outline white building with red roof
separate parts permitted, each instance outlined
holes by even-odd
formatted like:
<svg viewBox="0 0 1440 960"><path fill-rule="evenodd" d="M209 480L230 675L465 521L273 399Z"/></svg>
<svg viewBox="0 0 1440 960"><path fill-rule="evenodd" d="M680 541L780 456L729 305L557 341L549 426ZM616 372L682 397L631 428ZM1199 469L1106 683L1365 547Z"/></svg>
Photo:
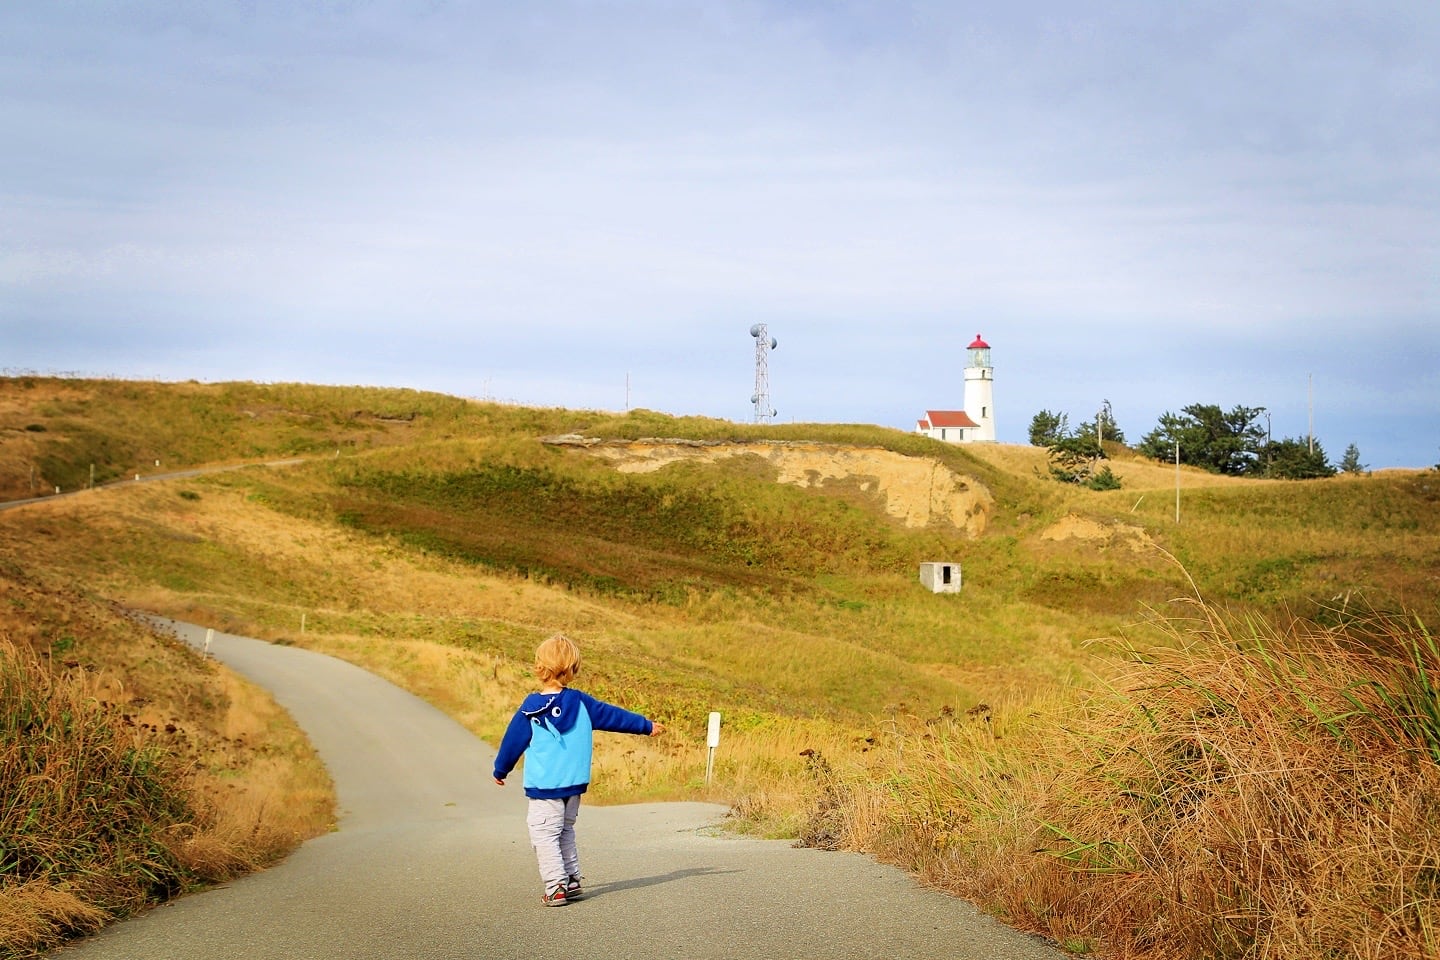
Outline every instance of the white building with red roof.
<svg viewBox="0 0 1440 960"><path fill-rule="evenodd" d="M980 426L963 410L927 410L925 415L917 421L917 431L938 440L950 442L972 442Z"/></svg>
<svg viewBox="0 0 1440 960"><path fill-rule="evenodd" d="M917 421L917 432L938 440L957 443L980 442L994 442L996 438L993 405L993 369L990 356L990 347L979 334L967 348L969 356L964 372L964 410L927 410L924 416Z"/></svg>

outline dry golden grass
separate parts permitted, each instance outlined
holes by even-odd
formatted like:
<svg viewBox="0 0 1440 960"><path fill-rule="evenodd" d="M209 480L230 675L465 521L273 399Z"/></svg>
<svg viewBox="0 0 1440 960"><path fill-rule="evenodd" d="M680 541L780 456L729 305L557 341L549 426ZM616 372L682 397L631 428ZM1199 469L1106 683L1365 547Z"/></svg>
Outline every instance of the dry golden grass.
<svg viewBox="0 0 1440 960"><path fill-rule="evenodd" d="M993 443L968 445L964 450L978 459L1012 473L1024 476L1049 477L1048 448L1022 444ZM1105 462L1122 482L1122 490L1138 492L1161 490L1174 490L1176 483L1176 470L1174 466L1132 453L1119 452ZM1248 478L1232 477L1211 473L1189 465L1182 465L1179 472L1181 490L1241 485L1272 482Z"/></svg>
<svg viewBox="0 0 1440 960"><path fill-rule="evenodd" d="M419 619L510 621L517 609L570 631L613 619L616 613L603 604L515 577L497 576L441 559L430 559L379 539L321 522L257 508L246 488L207 484L202 498L191 502L176 497L176 481L125 487L79 497L70 504L40 505L54 510L57 522L78 523L88 528L115 531L122 540L125 530L152 528L169 540L193 537L197 544L214 545L242 560L251 570L294 571L292 583L302 589L269 589L270 583L248 583L246 601L272 604L272 612L255 625L282 635L300 631L302 614L317 629L357 614L401 614ZM204 591L137 582L122 563L108 568L114 588L141 608L187 594L203 605ZM47 556L53 563L76 565L63 555L63 536ZM234 597L234 584L217 593L217 597Z"/></svg>
<svg viewBox="0 0 1440 960"><path fill-rule="evenodd" d="M855 678L889 677L924 699L948 698L967 677L978 685L1034 681L1034 654L997 656L995 663L925 662L927 644L895 654L864 643L885 627L883 610L849 617L855 638L803 626L803 613L792 630L754 618L743 597L724 601L714 595L681 608L609 602L397 548L385 541L299 517L258 509L242 487L206 486L199 500L180 499L173 483L130 486L37 507L32 527L46 531L35 543L46 564L76 566L65 547L82 528L117 545L117 559L82 560L100 589L136 607L265 638L301 643L362 663L461 716L477 712L463 700L484 699L484 690L458 696L427 677L449 677L452 671L430 669L416 651L436 645L425 657L446 656L439 648L482 650L479 670L493 670L492 659L524 664L535 642L557 628L581 637L604 670L612 651L659 662L686 663L717 677L766 677L764 696L774 702L828 688L840 699L877 696L856 686ZM167 543L176 554L195 557L196 572L161 583L138 581L128 572L136 553ZM1085 658L1059 639L1045 670L1063 670L1063 661ZM915 630L954 632L940 619L916 621ZM498 725L491 720L473 727L490 737ZM250 576L242 590L225 579ZM878 703L904 695L880 691ZM282 582L265 571L285 571ZM772 654L777 648L787 652L782 662Z"/></svg>
<svg viewBox="0 0 1440 960"><path fill-rule="evenodd" d="M698 657L727 676L764 677L768 695L781 699L788 688L799 695L825 681L842 693L859 676L872 675L877 653L852 644L840 646L749 618L733 605L701 610L622 606L396 549L380 540L293 516L256 509L245 489L206 485L199 500L179 499L173 483L129 486L39 506L54 534L43 543L46 563L67 564L65 546L81 528L124 541L136 529L172 542L220 543L237 562L275 569L315 571L306 581L305 604L259 595L241 596L134 582L121 564L94 572L105 591L132 606L259 637L296 643L357 663L434 703L481 736L496 742L519 699L533 687L528 658L536 641L557 628L581 638L588 663L578 685L631 709L659 710L672 731L660 739L598 738L592 799L598 802L696 798L738 802L744 828L772 836L793 835L804 819L811 783L801 751L864 749L863 737L829 721L779 721L729 709L722 693L712 703L727 716L713 781L706 786L703 714L676 717L667 703L636 702L633 689L622 678L608 679L621 652L671 664ZM969 666L944 661L917 668L943 679L928 698L966 678L978 685L1038 682L1011 663ZM787 673L777 673L776 649L787 649ZM906 676L906 664L895 661L884 672ZM907 694L928 689L911 675ZM505 638L497 650L494 631Z"/></svg>
<svg viewBox="0 0 1440 960"><path fill-rule="evenodd" d="M1426 956L1431 949L1433 783L1380 744L1352 756L1314 733L1286 699L1226 643L1202 646L1165 621L1128 627L1140 606L1188 592L1168 554L1178 555L1207 592L1270 610L1280 601L1377 592L1392 610L1435 595L1440 549L1428 484L1355 477L1286 485L1181 470L1184 522L1174 523L1174 467L1120 455L1111 465L1126 486L1109 494L1072 489L1047 480L1044 449L996 444L942 452L916 440L897 447L974 472L998 497L993 537L928 541L965 559L964 598L916 597L912 575L851 559L798 588L792 576L748 591L738 577L662 604L558 588L339 526L328 512L337 479L318 468L124 486L29 508L0 532L0 552L51 569L133 606L262 638L306 645L358 663L425 697L492 742L531 683L528 662L537 640L559 628L581 640L587 660L579 687L667 722L670 736L599 738L594 793L598 800L705 798L732 802L749 830L872 851L1073 948L1117 956ZM356 456L399 482L437 472L463 473L481 461L554 465L530 433L426 444ZM1246 724L1219 724L1194 686L1157 684L1154 667L1097 659L1084 640L1126 633L1173 648L1168 670L1245 704ZM869 544L867 525L786 499L799 531ZM178 838L198 869L222 872L237 863L218 818L210 839ZM254 765L255 795L211 806L241 810L240 825L270 818L268 771ZM713 783L705 784L704 712L715 707L726 717ZM617 489L627 481L575 471L566 475L586 493ZM650 414L615 428L665 436L677 423ZM1186 755L1209 721L1233 738ZM504 416L554 430L559 414L508 410ZM220 737L248 741L258 721L235 721ZM1154 693L1160 734L1135 705ZM1159 769L1172 773L1173 788L1141 782ZM1297 824L1331 852L1302 846ZM277 790L307 790L276 771ZM1289 704L1261 722L1247 711ZM694 474L698 486L743 482ZM1123 695L1095 694L1108 678ZM1326 822L1297 818L1328 809ZM201 728L181 718L187 738Z"/></svg>
<svg viewBox="0 0 1440 960"><path fill-rule="evenodd" d="M1 955L9 957L29 956L34 948L57 943L68 937L95 931L111 919L108 914L69 890L61 889L49 881L41 879L0 888L0 947Z"/></svg>
<svg viewBox="0 0 1440 960"><path fill-rule="evenodd" d="M909 717L870 762L815 770L822 801L807 832L822 842L872 852L1078 951L1126 958L1415 958L1440 956L1440 822L1440 732L1433 684L1440 682L1440 652L1419 624L1382 618L1341 631L1229 618L1202 605L1193 619L1172 619L1173 645L1138 653L1110 696L1025 704L925 720Z"/></svg>
<svg viewBox="0 0 1440 960"><path fill-rule="evenodd" d="M23 956L192 887L226 879L282 857L299 842L329 828L333 801L327 776L294 726L267 696L55 575L25 570L16 557L30 559L26 541L0 526L0 601L8 613L0 625L0 796L0 831L8 854L0 860L0 945L8 955Z"/></svg>
<svg viewBox="0 0 1440 960"><path fill-rule="evenodd" d="M187 869L210 882L228 879L278 861L303 842L333 827L334 791L327 772L300 730L266 692L226 670L215 671L226 708L215 729L218 736L205 744L191 777L192 802L200 812L194 827L176 833L170 848Z"/></svg>

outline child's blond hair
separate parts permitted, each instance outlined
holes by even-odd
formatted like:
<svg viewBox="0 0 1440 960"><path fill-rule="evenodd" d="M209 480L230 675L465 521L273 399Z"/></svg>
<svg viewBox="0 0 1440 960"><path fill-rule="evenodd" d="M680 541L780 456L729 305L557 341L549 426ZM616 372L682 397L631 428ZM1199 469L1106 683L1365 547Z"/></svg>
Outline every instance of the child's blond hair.
<svg viewBox="0 0 1440 960"><path fill-rule="evenodd" d="M557 633L544 640L537 648L535 658L535 674L542 684L553 682L563 687L568 685L579 672L581 660L579 648L575 642L563 634Z"/></svg>

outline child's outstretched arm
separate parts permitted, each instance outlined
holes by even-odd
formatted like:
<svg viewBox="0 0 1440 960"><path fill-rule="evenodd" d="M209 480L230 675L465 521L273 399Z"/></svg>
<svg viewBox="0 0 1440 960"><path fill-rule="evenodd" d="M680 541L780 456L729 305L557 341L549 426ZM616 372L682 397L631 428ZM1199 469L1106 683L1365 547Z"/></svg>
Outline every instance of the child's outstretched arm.
<svg viewBox="0 0 1440 960"><path fill-rule="evenodd" d="M595 730L653 736L663 733L664 726L641 715L602 701L580 691L575 691L584 702Z"/></svg>

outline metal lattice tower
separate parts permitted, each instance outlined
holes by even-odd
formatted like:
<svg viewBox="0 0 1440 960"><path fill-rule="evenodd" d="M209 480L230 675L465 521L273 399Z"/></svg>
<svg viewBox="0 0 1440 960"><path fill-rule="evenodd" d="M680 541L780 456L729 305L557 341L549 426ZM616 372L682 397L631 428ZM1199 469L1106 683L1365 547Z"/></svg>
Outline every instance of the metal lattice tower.
<svg viewBox="0 0 1440 960"><path fill-rule="evenodd" d="M750 329L751 337L756 339L755 360L755 389L751 399L754 410L754 423L770 423L777 413L771 406L769 392L768 359L769 352L778 346L777 340L769 335L767 324L754 324Z"/></svg>

